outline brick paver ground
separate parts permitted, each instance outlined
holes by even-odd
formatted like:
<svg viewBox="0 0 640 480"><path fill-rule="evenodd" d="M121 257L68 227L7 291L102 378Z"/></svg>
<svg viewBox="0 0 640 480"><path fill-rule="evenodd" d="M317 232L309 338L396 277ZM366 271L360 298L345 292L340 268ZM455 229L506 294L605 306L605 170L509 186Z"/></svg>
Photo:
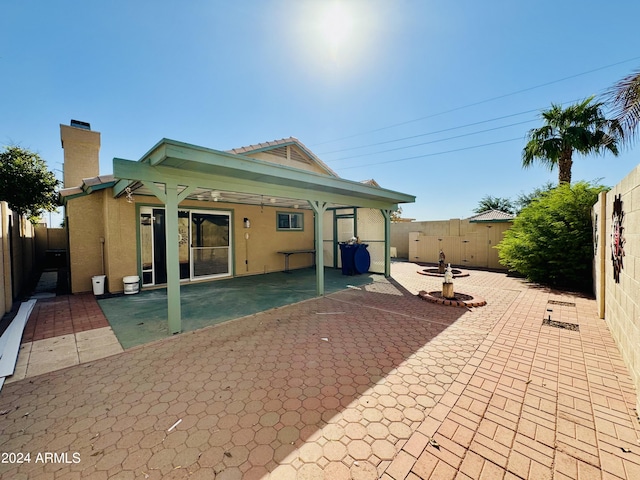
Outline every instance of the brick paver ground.
<svg viewBox="0 0 640 480"><path fill-rule="evenodd" d="M543 289L498 273L476 272L455 281L456 291L484 296L489 305L472 310L436 305L418 299L417 291L438 289L439 279L418 275L414 263L395 263L392 270L393 279L274 310L128 350L122 354L7 385L0 394L0 452L31 453L31 463L0 463L1 478L243 479L260 478L394 479L445 478L640 478L639 434L633 386L604 321L597 319L593 300ZM553 321L580 325L578 331L542 324L550 314ZM58 453L57 461L36 462L43 452Z"/></svg>
<svg viewBox="0 0 640 480"><path fill-rule="evenodd" d="M38 300L25 327L22 342L30 342L99 328L108 327L109 324L97 303L93 294L85 293L74 295L66 295Z"/></svg>

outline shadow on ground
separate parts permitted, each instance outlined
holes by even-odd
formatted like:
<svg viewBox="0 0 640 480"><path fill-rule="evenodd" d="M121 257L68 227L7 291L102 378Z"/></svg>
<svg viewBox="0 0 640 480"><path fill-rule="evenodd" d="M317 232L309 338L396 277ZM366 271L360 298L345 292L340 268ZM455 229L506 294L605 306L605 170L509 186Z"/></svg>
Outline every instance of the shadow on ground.
<svg viewBox="0 0 640 480"><path fill-rule="evenodd" d="M357 460L360 469L379 469L397 453L396 442L407 439L424 418L424 410L436 403L478 345L483 333L469 332L447 345L448 356L423 350L467 310L427 304L394 283L384 279L321 298L296 304L128 350L123 354L7 386L0 400L0 410L7 409L0 438L2 451L60 451L79 452L82 464L57 466L61 474L80 470L84 476L96 473L146 472L151 480L175 473L176 468L213 476L224 473L232 478L258 478L277 469L299 470L346 468ZM12 467L11 474L36 474L45 467L33 464Z"/></svg>

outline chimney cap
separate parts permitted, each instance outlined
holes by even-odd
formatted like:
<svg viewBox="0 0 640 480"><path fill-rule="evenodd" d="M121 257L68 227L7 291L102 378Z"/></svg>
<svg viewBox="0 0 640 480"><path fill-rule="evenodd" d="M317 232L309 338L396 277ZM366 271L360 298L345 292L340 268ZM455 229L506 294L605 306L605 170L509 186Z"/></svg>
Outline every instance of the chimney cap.
<svg viewBox="0 0 640 480"><path fill-rule="evenodd" d="M72 119L70 122L70 126L72 127L79 128L87 130L91 130L91 128L90 123Z"/></svg>

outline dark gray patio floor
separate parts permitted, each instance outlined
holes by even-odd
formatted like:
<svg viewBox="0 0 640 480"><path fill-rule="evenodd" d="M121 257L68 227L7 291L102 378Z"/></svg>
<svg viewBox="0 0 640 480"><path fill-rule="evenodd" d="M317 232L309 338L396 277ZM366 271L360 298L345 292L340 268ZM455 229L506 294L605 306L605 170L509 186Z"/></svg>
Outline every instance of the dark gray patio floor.
<svg viewBox="0 0 640 480"><path fill-rule="evenodd" d="M278 272L268 274L233 278L203 283L181 285L182 331L191 331L226 321L294 303L315 297L316 293L315 268L292 270L290 273ZM167 324L167 295L166 288L142 291L138 294L102 299L98 302L123 348L129 348L170 336ZM353 276L344 276L339 269L325 268L325 292L329 294L348 288L349 285L356 286L372 283L375 277L383 276L372 274Z"/></svg>

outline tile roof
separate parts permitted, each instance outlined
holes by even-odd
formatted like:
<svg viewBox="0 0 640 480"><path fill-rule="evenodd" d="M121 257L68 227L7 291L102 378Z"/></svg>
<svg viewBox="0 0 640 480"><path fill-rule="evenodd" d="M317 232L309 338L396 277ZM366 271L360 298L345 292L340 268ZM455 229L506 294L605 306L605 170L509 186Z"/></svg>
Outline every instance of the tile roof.
<svg viewBox="0 0 640 480"><path fill-rule="evenodd" d="M498 210L492 209L477 214L468 218L469 222L501 222L512 221L515 217L515 215L500 211Z"/></svg>
<svg viewBox="0 0 640 480"><path fill-rule="evenodd" d="M70 187L61 189L59 193L62 198L72 195L77 195L86 192L89 188L98 189L102 186L103 188L111 186L115 181L115 177L111 174L107 175L101 175L94 177L87 178L83 179L82 185L74 187Z"/></svg>

